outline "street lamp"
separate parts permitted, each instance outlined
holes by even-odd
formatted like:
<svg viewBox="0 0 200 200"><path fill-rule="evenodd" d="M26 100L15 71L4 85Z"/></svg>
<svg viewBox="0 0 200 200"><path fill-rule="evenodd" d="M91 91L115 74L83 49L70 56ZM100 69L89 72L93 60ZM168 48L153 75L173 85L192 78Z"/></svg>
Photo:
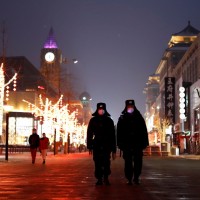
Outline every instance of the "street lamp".
<svg viewBox="0 0 200 200"><path fill-rule="evenodd" d="M56 148L56 126L57 118L53 118L54 126L54 155L56 155L57 151L56 150L57 146Z"/></svg>
<svg viewBox="0 0 200 200"><path fill-rule="evenodd" d="M65 68L62 66L61 65L59 80L59 89L58 87L59 91L58 89L59 93L59 98L61 94L62 93L64 92L65 94L67 90L68 92L69 94L69 88L65 88L70 86L67 85L69 85L69 81L71 81L67 78L70 78L69 68ZM61 62L59 63L63 64L67 64L67 65L71 63L73 64L77 64L78 62L79 61L75 58L71 59L63 58L61 58Z"/></svg>
<svg viewBox="0 0 200 200"><path fill-rule="evenodd" d="M9 161L8 160L8 154L9 140L9 111L11 111L13 107L8 105L4 105L4 109L6 112L6 134L5 149L5 160Z"/></svg>
<svg viewBox="0 0 200 200"><path fill-rule="evenodd" d="M44 121L44 116L38 116L38 120L40 125L41 131L41 138L42 136L42 131L43 133L42 128Z"/></svg>
<svg viewBox="0 0 200 200"><path fill-rule="evenodd" d="M7 112L6 115L6 136L5 151L5 160L9 161L8 160L8 144L9 130L9 112Z"/></svg>
<svg viewBox="0 0 200 200"><path fill-rule="evenodd" d="M62 58L64 59L61 59L61 64L69 64L72 60L73 64L77 64L78 62L79 61L75 58L71 59L71 60L66 58Z"/></svg>
<svg viewBox="0 0 200 200"><path fill-rule="evenodd" d="M76 59L72 59L73 63L76 64L78 63L78 60Z"/></svg>

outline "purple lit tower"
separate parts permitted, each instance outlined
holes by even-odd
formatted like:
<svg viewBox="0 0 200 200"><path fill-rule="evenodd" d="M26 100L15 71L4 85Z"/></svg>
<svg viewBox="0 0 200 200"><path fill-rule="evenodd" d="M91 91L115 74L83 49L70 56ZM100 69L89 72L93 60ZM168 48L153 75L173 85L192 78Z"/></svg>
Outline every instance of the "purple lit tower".
<svg viewBox="0 0 200 200"><path fill-rule="evenodd" d="M40 71L42 74L46 79L55 89L58 93L59 95L60 91L60 78L61 66L61 62L62 58L61 51L58 47L58 45L57 45L54 33L52 26L46 41L45 42L42 49L41 48L40 67Z"/></svg>
<svg viewBox="0 0 200 200"><path fill-rule="evenodd" d="M44 47L42 48L49 49L58 49L58 48L55 38L53 29L52 26L49 32L49 35L45 43L44 42Z"/></svg>

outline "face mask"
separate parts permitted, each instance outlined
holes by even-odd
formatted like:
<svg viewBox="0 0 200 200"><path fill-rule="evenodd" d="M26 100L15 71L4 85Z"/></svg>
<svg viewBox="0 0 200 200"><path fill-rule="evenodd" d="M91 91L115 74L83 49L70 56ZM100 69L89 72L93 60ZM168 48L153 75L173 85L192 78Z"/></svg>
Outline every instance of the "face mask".
<svg viewBox="0 0 200 200"><path fill-rule="evenodd" d="M103 109L99 109L98 112L99 115L103 115L105 112Z"/></svg>
<svg viewBox="0 0 200 200"><path fill-rule="evenodd" d="M133 113L134 112L134 108L128 108L127 111L129 113Z"/></svg>

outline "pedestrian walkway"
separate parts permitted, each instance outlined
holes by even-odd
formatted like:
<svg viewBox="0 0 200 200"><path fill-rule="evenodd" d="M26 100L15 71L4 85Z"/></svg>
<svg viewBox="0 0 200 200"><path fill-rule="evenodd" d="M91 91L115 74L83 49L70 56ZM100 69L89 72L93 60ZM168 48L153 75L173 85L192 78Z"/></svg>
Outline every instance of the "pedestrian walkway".
<svg viewBox="0 0 200 200"><path fill-rule="evenodd" d="M35 165L31 163L31 159L29 154L25 153L26 154L10 155L8 162L3 160L1 155L0 168L0 200L15 199L23 199L60 200L68 199L73 200L100 200L105 199L120 200L133 199L140 200L150 199L145 191L145 186L140 185L140 186L135 185L131 186L126 185L126 181L123 175L123 160L119 158L112 162L112 174L110 178L111 186L95 186L96 179L95 179L93 173L94 169L92 157L87 153L60 155L48 155L47 158L46 164L42 164L42 160L38 153Z"/></svg>
<svg viewBox="0 0 200 200"><path fill-rule="evenodd" d="M171 155L170 157L178 158L191 159L196 160L200 160L200 155L188 154L182 154L180 155L176 155L178 156Z"/></svg>
<svg viewBox="0 0 200 200"><path fill-rule="evenodd" d="M165 198L167 193L159 193L159 189L156 182L159 180L165 190L170 193L169 189L177 191L177 189L172 187L168 188L168 184L167 186L160 176L158 171L153 171L155 167L154 165L150 171L149 166L145 166L142 175L142 185L134 185L130 186L126 184L126 180L123 173L123 159L118 156L116 160L112 161L112 173L110 177L111 186L95 186L96 179L94 177L94 166L92 156L87 153L61 154L57 155L49 154L47 157L46 164L42 164L42 160L41 156L37 155L36 163L32 165L31 160L30 153L25 153L21 154L15 154L9 155L9 160L5 161L4 157L0 155L0 200L24 200L22 199L30 200L34 199L47 200L112 200L152 200L165 199L176 200L173 198ZM171 181L173 180L164 174L163 176L163 180L167 180ZM148 161L153 158L147 157L149 158L144 158L144 164ZM179 179L177 183L177 186L182 179ZM162 163L162 157L158 157L157 160L161 159ZM158 198L159 194L163 197Z"/></svg>

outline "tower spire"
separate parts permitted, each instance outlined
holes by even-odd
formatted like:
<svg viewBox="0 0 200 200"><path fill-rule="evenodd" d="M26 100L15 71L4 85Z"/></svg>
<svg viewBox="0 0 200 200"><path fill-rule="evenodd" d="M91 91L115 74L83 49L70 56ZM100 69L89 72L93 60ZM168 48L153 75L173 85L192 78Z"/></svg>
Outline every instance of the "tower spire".
<svg viewBox="0 0 200 200"><path fill-rule="evenodd" d="M53 29L51 26L48 37L45 43L44 44L44 48L56 48L57 50L58 46L59 45L57 45L54 33Z"/></svg>

